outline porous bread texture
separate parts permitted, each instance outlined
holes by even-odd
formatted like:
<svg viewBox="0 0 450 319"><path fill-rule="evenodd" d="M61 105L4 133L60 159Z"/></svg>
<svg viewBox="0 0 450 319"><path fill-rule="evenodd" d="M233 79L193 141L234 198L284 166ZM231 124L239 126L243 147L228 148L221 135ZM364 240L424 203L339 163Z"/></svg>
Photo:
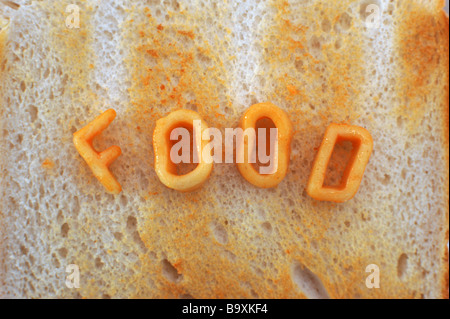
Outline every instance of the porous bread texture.
<svg viewBox="0 0 450 319"><path fill-rule="evenodd" d="M442 1L234 1L226 3L211 1L69 1L15 1L21 5L17 10L0 5L0 15L10 18L10 26L1 66L0 151L0 297L53 298L59 297L216 298L328 298L448 298L448 118L448 19L441 11ZM244 181L234 165L216 165L208 182L197 192L184 194L165 188L158 180L153 168L152 132L157 119L180 107L198 111L212 128L236 127L245 109L254 103L269 101L287 111L295 127L290 168L285 180L275 189L259 189ZM304 192L314 158L328 123L350 123L365 127L374 137L374 150L356 197L342 204L315 201ZM100 150L119 144L124 154L110 167L124 189L118 197L106 193L72 145L72 134L101 112L112 107L119 116L94 144ZM336 183L347 153L345 145L337 148L330 169L329 183ZM80 30L65 27L65 6L74 3L81 7ZM367 28L365 8L374 2L383 10L380 29ZM79 290L65 287L66 268L70 263L79 265L81 278ZM368 289L365 285L368 264L379 265L381 289Z"/></svg>

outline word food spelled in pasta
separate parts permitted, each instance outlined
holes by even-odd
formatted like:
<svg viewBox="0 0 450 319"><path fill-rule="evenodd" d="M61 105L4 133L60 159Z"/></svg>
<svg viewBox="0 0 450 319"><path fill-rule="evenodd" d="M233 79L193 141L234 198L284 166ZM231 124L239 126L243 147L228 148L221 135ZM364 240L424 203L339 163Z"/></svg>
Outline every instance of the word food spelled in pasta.
<svg viewBox="0 0 450 319"><path fill-rule="evenodd" d="M153 135L153 143L156 173L161 182L169 188L182 192L189 192L200 188L207 180L212 172L214 163L236 163L238 170L247 181L257 187L264 188L276 187L286 176L289 166L293 128L286 113L272 103L262 103L251 106L243 115L238 128L225 128L225 142L218 128L210 128L197 112L190 110L177 110L158 120ZM323 201L344 202L354 197L359 187L373 148L373 141L369 132L361 127L344 124L331 124L327 129L315 159L306 190L312 198ZM121 186L109 170L109 166L121 153L119 146L113 146L101 152L97 152L92 145L92 139L106 129L116 116L116 111L109 109L73 135L75 147L91 169L94 175L103 185L109 193L116 194L121 193ZM353 147L349 161L338 186L324 186L326 173L335 145L344 141L352 143ZM195 164L195 168L185 173L179 172L179 163ZM221 151L224 143L226 152Z"/></svg>

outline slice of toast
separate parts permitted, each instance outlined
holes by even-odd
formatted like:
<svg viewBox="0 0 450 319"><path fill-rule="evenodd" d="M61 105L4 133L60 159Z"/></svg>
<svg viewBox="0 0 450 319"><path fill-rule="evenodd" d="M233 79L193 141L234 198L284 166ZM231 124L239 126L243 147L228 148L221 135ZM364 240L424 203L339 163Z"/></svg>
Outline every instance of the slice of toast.
<svg viewBox="0 0 450 319"><path fill-rule="evenodd" d="M14 1L0 1L0 17L7 22L0 32L0 297L52 298L448 298L449 162L449 74L448 17L443 11L444 1L413 0L409 1L366 0L356 1L189 1L185 0L89 1ZM258 189L244 180L234 164L217 164L205 186L193 193L178 193L160 183L154 170L152 135L156 120L182 107L198 111L210 126L222 129L236 127L243 112L251 105L269 100L287 112L295 129L289 172L276 189ZM305 189L317 149L329 123L348 123L366 128L374 139L374 149L356 197L345 203L318 202L307 195ZM118 116L94 144L99 151L118 144L124 153L110 167L124 190L117 196L107 194L76 150L71 135L110 107L116 110ZM336 183L348 152L344 146L338 146L329 168L327 183ZM80 276L79 289L66 284L68 265L77 265ZM380 288L370 286L372 270L379 269ZM79 29L70 7L73 3L79 10Z"/></svg>

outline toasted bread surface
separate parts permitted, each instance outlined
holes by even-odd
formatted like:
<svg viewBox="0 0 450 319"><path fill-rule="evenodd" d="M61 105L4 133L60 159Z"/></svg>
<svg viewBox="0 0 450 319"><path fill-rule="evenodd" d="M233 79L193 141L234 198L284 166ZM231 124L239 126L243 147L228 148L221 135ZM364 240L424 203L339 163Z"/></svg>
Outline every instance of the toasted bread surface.
<svg viewBox="0 0 450 319"><path fill-rule="evenodd" d="M340 1L245 1L239 2L193 1L23 1L15 8L0 5L0 16L10 19L7 36L0 32L0 200L0 297L155 298L448 298L449 170L449 111L448 16L442 11L443 1L386 1L382 0ZM242 113L251 105L268 101L287 111L294 127L291 160L286 178L274 189L259 189L244 180L234 165L218 163L202 188L192 193L178 193L160 183L154 170L152 136L156 120L179 108L196 110L212 128L237 127ZM314 158L329 123L345 123L364 127L373 135L374 149L358 192L352 200L341 204L315 201L305 191ZM72 134L109 108L115 108L118 117L93 144L100 151L119 144L123 154L110 167L124 189L117 197L106 193L72 144ZM337 183L348 156L346 145L338 145L329 167L327 184ZM80 289L70 289L65 285L67 265L78 264L81 278ZM80 28L67 28L67 4L76 4L80 9ZM368 289L366 266L374 264L380 268L380 288ZM371 20L369 4L380 8L379 26L368 24Z"/></svg>

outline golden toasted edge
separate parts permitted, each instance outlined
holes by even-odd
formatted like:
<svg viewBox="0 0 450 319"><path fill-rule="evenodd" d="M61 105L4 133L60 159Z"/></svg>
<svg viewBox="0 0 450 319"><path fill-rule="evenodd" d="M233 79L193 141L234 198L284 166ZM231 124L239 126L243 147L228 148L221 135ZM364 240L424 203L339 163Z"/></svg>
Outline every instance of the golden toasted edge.
<svg viewBox="0 0 450 319"><path fill-rule="evenodd" d="M4 57L5 45L8 37L9 29L9 21L0 16L0 86L2 83L2 76L1 72L2 68L1 66L4 61ZM4 277L5 275L3 270L4 268L4 262L5 250L2 238L3 237L3 233L6 229L3 219L3 213L0 206L0 258L0 287L4 286ZM5 157L0 155L0 160L3 161ZM0 296L1 298L1 293Z"/></svg>
<svg viewBox="0 0 450 319"><path fill-rule="evenodd" d="M443 95L443 110L444 142L444 150L447 158L446 159L447 163L445 180L449 181L449 147L450 143L449 134L450 131L449 126L449 56L444 58L445 64L445 68L443 71L447 79L446 89ZM446 234L443 241L443 245L447 247L444 251L443 262L442 277L441 281L442 289L441 297L444 299L449 299L449 252L448 247L449 239L449 207L447 204L447 208L445 220L445 224L447 228ZM444 24L444 30L445 34L444 38L447 55L449 52L449 16L443 9L441 13ZM446 193L449 194L450 187L448 183L445 185L446 189ZM445 7L445 0L442 0L442 7Z"/></svg>

